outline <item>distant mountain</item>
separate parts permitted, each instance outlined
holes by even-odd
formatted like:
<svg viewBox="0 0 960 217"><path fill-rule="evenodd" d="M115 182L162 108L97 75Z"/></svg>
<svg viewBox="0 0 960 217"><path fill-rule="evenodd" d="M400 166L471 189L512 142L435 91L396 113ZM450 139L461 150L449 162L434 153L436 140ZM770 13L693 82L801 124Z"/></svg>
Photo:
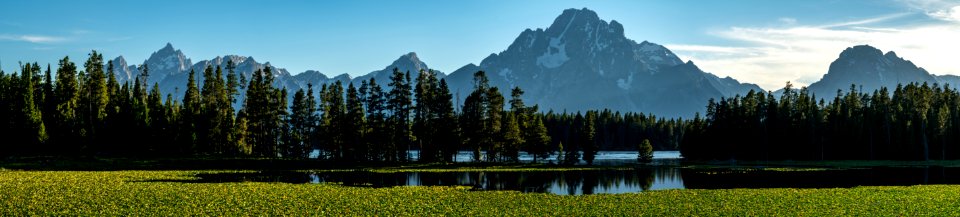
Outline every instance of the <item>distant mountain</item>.
<svg viewBox="0 0 960 217"><path fill-rule="evenodd" d="M112 61L113 65L113 69L115 76L119 83L123 83L134 80L139 73L136 65L129 65L126 61L123 56L119 56Z"/></svg>
<svg viewBox="0 0 960 217"><path fill-rule="evenodd" d="M222 68L224 76L227 74L226 67L228 61L232 60L236 66L235 72L249 79L256 70L261 69L270 68L273 74L274 80L274 86L284 88L295 91L301 88L300 84L293 77L286 69L273 66L269 62L263 63L258 62L251 57L232 55L225 55L216 57L210 60L201 61L190 68L196 72L197 80L201 86L204 82L203 73L207 66L211 66L215 69L218 65ZM160 85L167 87L180 85L181 89L187 81L189 72L167 79ZM163 89L166 91L170 91L170 89ZM306 88L305 84L302 88Z"/></svg>
<svg viewBox="0 0 960 217"><path fill-rule="evenodd" d="M173 95L175 99L182 99L191 70L195 71L196 80L202 85L204 81L203 73L207 66L215 67L220 66L225 76L227 73L226 68L227 62L232 60L236 66L235 70L238 75L242 75L249 79L256 70L270 67L274 75L275 80L274 85L281 88L285 88L291 92L301 89L306 89L311 83L316 91L324 84L339 81L343 83L354 82L358 86L360 79L367 80L373 76L385 89L393 69L397 68L402 71L414 73L428 69L427 64L419 60L416 53L411 52L400 57L382 70L375 71L363 76L353 79L347 74L342 74L331 78L318 71L310 70L293 75L285 69L272 66L269 62L265 63L257 62L253 57L234 55L218 56L208 60L203 60L191 65L191 60L180 50L174 48L172 44L168 43L162 48L154 53L140 65L145 65L149 68L148 85L158 84L162 93ZM133 82L140 73L139 65L129 65L122 55L113 60L115 75L120 83ZM245 93L241 91L235 107L239 107L245 97ZM445 76L440 72L439 77Z"/></svg>
<svg viewBox="0 0 960 217"><path fill-rule="evenodd" d="M421 61L415 52L410 52L410 53L403 55L389 65L380 70L371 72L365 75L359 76L352 81L357 85L362 81L369 80L374 77L379 85L384 86L385 90L389 89L387 85L390 81L389 79L393 72L393 68L397 68L400 72L411 72L411 80L415 79L418 72L422 70L430 70L426 63ZM438 71L438 78L444 78L446 75Z"/></svg>
<svg viewBox="0 0 960 217"><path fill-rule="evenodd" d="M595 12L585 9L567 9L546 29L524 30L505 51L490 55L481 61L479 65L469 64L451 73L447 78L453 93L465 97L472 89L472 75L479 70L486 71L492 85L497 86L506 94L511 87L518 86L526 91L525 100L531 104L538 104L544 109L569 112L607 108L620 111L647 112L669 117L692 117L695 112L703 112L708 99L735 95L753 89L760 89L757 85L741 83L731 78L721 78L703 71L690 61L685 63L672 52L663 46L646 41L638 43L625 37L623 26L616 21L602 21Z"/></svg>
<svg viewBox="0 0 960 217"><path fill-rule="evenodd" d="M828 71L821 80L811 84L808 89L819 97L830 98L836 95L838 90L846 92L850 89L851 85L856 85L859 91L871 92L885 86L892 91L899 84L904 84L913 82L933 84L934 83L949 84L954 88L960 81L960 77L949 75L939 76L933 75L924 69L890 51L884 54L881 50L868 45L860 45L847 48L831 63Z"/></svg>
<svg viewBox="0 0 960 217"><path fill-rule="evenodd" d="M703 71L690 61L684 62L668 49L661 45L645 41L638 43L625 37L622 25L616 21L602 21L595 12L585 9L566 9L549 28L523 31L505 51L484 58L479 65L468 64L448 75L439 71L438 76L446 79L453 93L461 99L473 91L472 75L479 70L486 71L492 85L497 86L507 95L512 87L518 86L525 90L524 100L531 104L540 104L541 109L572 112L593 109L610 109L625 112L643 112L669 117L692 117L695 112L703 112L708 99L731 96L744 93L752 89L761 90L757 85L742 83L729 77L722 78ZM203 70L208 66L225 66L228 59L237 64L237 72L249 78L254 71L270 66L275 76L275 85L292 92L312 84L316 86L337 81L359 84L361 80L377 79L384 89L388 89L389 78L394 68L410 73L413 78L416 72L430 69L413 51L403 55L382 69L354 78L344 74L331 78L320 72L311 70L293 75L285 69L255 61L253 57L226 55L200 61L195 64L180 51L168 43L142 63L150 68L148 83L157 83L164 94L171 94L181 100L190 70L196 71L197 80L202 83ZM139 72L136 66L128 65L122 56L114 60L114 70L121 82L133 80Z"/></svg>
<svg viewBox="0 0 960 217"><path fill-rule="evenodd" d="M227 74L226 69L227 61L232 60L236 65L236 73L241 74L249 79L256 70L271 66L275 79L275 85L290 90L297 90L302 87L306 89L306 84L298 80L285 69L275 67L267 63L259 63L252 57L233 55L219 56L209 60L203 60L195 64L181 51L175 48L170 43L154 53L139 66L145 65L149 68L147 81L150 86L157 84L163 94L172 94L176 100L182 99L191 70L195 71L196 78L200 85L204 82L203 73L207 66L221 66L225 76ZM132 82L141 73L138 65L128 65L124 57L120 56L113 60L115 75L120 83ZM245 92L241 91L236 108L243 101Z"/></svg>
<svg viewBox="0 0 960 217"><path fill-rule="evenodd" d="M308 85L315 85L314 90L319 90L322 84L331 83L338 81L344 83L352 81L348 74L342 74L336 77L330 78L323 74L318 71L313 70L309 70L302 73L297 74L293 76L293 80L296 82L299 87L304 88L308 87Z"/></svg>
<svg viewBox="0 0 960 217"><path fill-rule="evenodd" d="M172 44L168 43L164 47L150 55L151 56L142 64L148 66L148 76L147 83L149 84L160 83L171 76L186 72L193 66L191 60L184 55L180 50L173 48Z"/></svg>
<svg viewBox="0 0 960 217"><path fill-rule="evenodd" d="M936 75L938 82L942 85L949 85L950 88L955 88L953 89L960 87L960 76L954 75Z"/></svg>

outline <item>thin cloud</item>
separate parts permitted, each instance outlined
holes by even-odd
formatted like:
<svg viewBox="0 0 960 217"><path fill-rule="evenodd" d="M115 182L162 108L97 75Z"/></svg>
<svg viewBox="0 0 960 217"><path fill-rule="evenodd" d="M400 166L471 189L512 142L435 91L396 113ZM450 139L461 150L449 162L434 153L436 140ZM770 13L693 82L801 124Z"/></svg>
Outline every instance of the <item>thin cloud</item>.
<svg viewBox="0 0 960 217"><path fill-rule="evenodd" d="M960 22L960 1L946 0L899 0L912 9L923 11L927 15L932 18L944 21L955 22Z"/></svg>
<svg viewBox="0 0 960 217"><path fill-rule="evenodd" d="M960 6L955 6L948 10L942 10L929 13L927 14L934 18L946 21L956 22L960 22Z"/></svg>
<svg viewBox="0 0 960 217"><path fill-rule="evenodd" d="M786 17L781 17L783 18L779 18L778 21L784 24L789 25L793 25L797 23L797 19L796 18Z"/></svg>
<svg viewBox="0 0 960 217"><path fill-rule="evenodd" d="M820 26L817 28L830 28L843 27L856 26L870 24L878 23L895 19L903 17L912 14L910 13L897 13L895 14L885 15L883 16L866 19L852 21L836 23Z"/></svg>
<svg viewBox="0 0 960 217"><path fill-rule="evenodd" d="M66 38L53 36L35 35L0 35L0 40L11 41L20 41L33 43L40 44L53 43L62 42L67 40Z"/></svg>
<svg viewBox="0 0 960 217"><path fill-rule="evenodd" d="M710 32L710 34L746 45L742 46L719 46L688 44L667 45L683 58L693 60L704 69L722 76L730 76L745 82L756 83L766 89L780 89L786 81L805 86L820 79L843 49L860 44L868 44L885 51L895 51L899 56L909 60L935 74L960 74L960 65L956 65L955 54L960 48L960 44L954 42L960 37L960 26L955 23L935 22L921 25L899 26L875 26L883 22L906 17L902 14L893 14L873 18L817 25L802 25L782 27L730 27L723 31Z"/></svg>
<svg viewBox="0 0 960 217"><path fill-rule="evenodd" d="M700 52L723 53L728 53L737 54L752 50L751 48L739 47L712 46L708 45L692 45L674 44L669 46L672 51L681 51Z"/></svg>

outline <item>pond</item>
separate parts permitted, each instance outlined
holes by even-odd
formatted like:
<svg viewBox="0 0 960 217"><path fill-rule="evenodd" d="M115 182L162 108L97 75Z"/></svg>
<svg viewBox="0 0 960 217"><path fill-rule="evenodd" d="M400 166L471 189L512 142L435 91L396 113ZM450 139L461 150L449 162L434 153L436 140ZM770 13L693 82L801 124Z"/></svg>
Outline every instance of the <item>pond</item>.
<svg viewBox="0 0 960 217"><path fill-rule="evenodd" d="M671 189L680 189L684 187L678 170L662 168L653 169L544 171L504 172L398 172L392 173L370 172L306 172L268 171L249 173L215 173L197 174L201 182L274 182L297 183L337 183L347 186L368 187L421 186L470 186L474 190L510 190L531 193L549 193L567 195L638 192L648 190Z"/></svg>
<svg viewBox="0 0 960 217"><path fill-rule="evenodd" d="M403 172L387 173L360 171L348 172L302 172L268 171L252 173L219 173L198 175L200 182L239 182L243 181L301 183L339 183L346 186L371 187L420 186L470 186L474 190L508 190L532 193L547 193L565 195L632 193L653 190L678 189L781 188L844 188L860 186L899 186L923 184L960 184L960 169L951 167L876 167L849 169L821 168L770 168L756 167L712 168L689 168L680 166L681 154L677 151L654 151L654 162L641 168L628 169L602 170L483 172ZM594 161L594 165L635 167L637 151L600 151ZM455 158L456 162L473 162L471 151L460 151ZM519 158L522 162L532 162L532 156L522 151ZM557 155L555 154L539 162L556 163ZM417 161L418 151L408 151L412 161Z"/></svg>
<svg viewBox="0 0 960 217"><path fill-rule="evenodd" d="M617 166L625 164L637 164L637 151L599 151L595 157L594 165ZM654 159L667 161L672 160L681 160L680 151L654 151ZM472 157L473 153L469 151L460 151L454 158L455 162L473 162ZM520 162L528 163L533 161L533 156L528 154L525 152L520 152L519 158ZM537 159L543 163L557 163L558 155L556 154L552 154L545 159ZM412 161L416 161L418 158L419 152L415 150L409 151ZM585 161L581 160L579 164L586 165Z"/></svg>
<svg viewBox="0 0 960 217"><path fill-rule="evenodd" d="M637 157L637 151L599 151L596 156L594 162L595 165L615 166L625 164L635 164ZM682 158L679 151L654 151L654 159L663 160L668 160L660 162L672 162L672 160L678 160ZM454 157L454 162L473 162L472 155L474 154L470 151L459 151ZM520 152L519 158L520 162L528 163L533 161L533 156L528 154L525 152ZM543 163L556 163L558 156L555 152L545 159L537 159ZM417 161L419 156L419 150L412 150L407 152L411 161ZM311 158L316 158L321 152L318 150L314 150L310 155ZM582 160L578 164L586 164L586 162Z"/></svg>
<svg viewBox="0 0 960 217"><path fill-rule="evenodd" d="M950 167L881 167L846 169L808 168L687 168L672 166L654 166L630 169L551 171L478 172L399 172L389 173L362 171L340 172L304 172L270 171L239 173L210 173L198 174L199 182L274 182L297 183L337 183L347 186L370 187L419 186L470 186L474 190L507 190L532 193L547 193L563 195L597 194L604 193L615 194L670 189L721 189L744 188L846 188L860 186L901 186L925 184L960 184L960 168Z"/></svg>

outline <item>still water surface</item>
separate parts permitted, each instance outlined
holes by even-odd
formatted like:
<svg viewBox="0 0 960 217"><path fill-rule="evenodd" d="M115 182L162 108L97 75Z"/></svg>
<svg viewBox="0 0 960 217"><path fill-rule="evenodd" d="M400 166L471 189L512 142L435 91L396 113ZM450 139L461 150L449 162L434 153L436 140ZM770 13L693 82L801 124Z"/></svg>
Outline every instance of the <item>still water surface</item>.
<svg viewBox="0 0 960 217"><path fill-rule="evenodd" d="M207 173L197 175L200 182L241 182L246 181L263 182L310 183L339 183L346 186L373 187L416 186L470 186L474 190L507 190L531 193L545 193L568 195L611 193L628 193L654 190L677 189L782 188L844 188L860 186L900 186L924 184L960 184L960 168L950 167L878 167L847 169L823 168L772 168L750 167L728 168L692 168L679 166L679 152L656 152L653 166L611 170L492 172L409 172L381 173L365 171L331 172L304 172L270 171L239 173ZM596 164L635 164L636 153L620 152L606 152L598 155Z"/></svg>
<svg viewBox="0 0 960 217"><path fill-rule="evenodd" d="M609 165L632 164L636 163L637 155L637 151L601 151L597 153L594 164L605 165ZM679 151L654 151L654 159L680 159L682 158ZM454 162L473 162L473 153L470 151L459 151L454 157ZM558 158L558 154L551 154L547 159L538 159L538 162L543 163L556 163ZM528 154L525 152L520 152L519 160L525 163L533 161L533 156ZM419 150L412 150L408 152L408 156L413 162L419 159ZM311 158L316 158L322 153L318 150L314 150L310 155ZM586 162L581 159L580 164L586 164ZM485 152L481 152L482 157Z"/></svg>

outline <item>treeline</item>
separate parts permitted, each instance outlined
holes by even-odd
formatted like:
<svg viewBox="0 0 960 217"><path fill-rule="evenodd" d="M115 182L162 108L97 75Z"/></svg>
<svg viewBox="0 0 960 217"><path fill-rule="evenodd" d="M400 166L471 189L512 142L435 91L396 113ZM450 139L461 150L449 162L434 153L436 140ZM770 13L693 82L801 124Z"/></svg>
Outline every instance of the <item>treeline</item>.
<svg viewBox="0 0 960 217"><path fill-rule="evenodd" d="M853 85L845 94L840 90L831 102L820 100L806 89L794 90L789 83L779 98L770 93L749 92L744 96L709 101L705 118L698 117L689 122L681 146L682 155L688 159L698 159L789 160L947 160L960 158L960 93L955 89L944 86L914 83L897 86L892 93L885 87L867 94Z"/></svg>
<svg viewBox="0 0 960 217"><path fill-rule="evenodd" d="M89 56L82 71L67 57L61 59L54 73L49 64L45 69L36 63L20 65L20 73L6 74L0 70L0 104L7 105L0 110L1 156L26 156L49 155L75 156L154 157L212 156L308 159L318 149L320 159L350 162L410 162L409 150L419 150L419 162L451 162L458 151L471 149L475 162L517 162L520 152L531 153L539 161L560 150L560 162L575 163L582 159L590 163L598 150L632 150L644 139L650 139L658 149L675 149L684 128L684 121L659 119L651 115L612 112L608 110L574 114L540 113L536 105L528 106L522 100L523 91L518 87L512 89L510 98L506 99L497 87L490 87L484 71L474 74L475 87L459 110L455 108L453 98L445 81L432 71L422 71L413 75L395 69L385 87L372 78L357 85L340 83L324 84L317 90L311 85L288 96L288 90L273 87L273 74L268 67L254 72L249 79L236 72L234 62L228 61L225 66L209 66L198 74L191 70L182 99L173 99L172 94L162 95L157 84L148 85L149 67L141 66L135 80L119 84L113 72L112 61L104 64L102 55L94 51ZM244 101L237 103L240 93L245 93ZM240 103L240 110L235 110L233 105Z"/></svg>
<svg viewBox="0 0 960 217"><path fill-rule="evenodd" d="M598 111L587 111L586 115L592 119L595 126L595 140L600 150L633 151L637 149L637 145L646 139L650 140L655 150L678 150L681 139L686 128L687 120L659 118L652 114L612 111L608 109ZM544 119L551 137L555 139L555 144L563 143L568 144L572 141L576 141L579 134L573 133L576 129L577 123L584 120L577 120L577 114L563 113L556 113L550 111L544 114ZM579 117L583 119L587 117Z"/></svg>

